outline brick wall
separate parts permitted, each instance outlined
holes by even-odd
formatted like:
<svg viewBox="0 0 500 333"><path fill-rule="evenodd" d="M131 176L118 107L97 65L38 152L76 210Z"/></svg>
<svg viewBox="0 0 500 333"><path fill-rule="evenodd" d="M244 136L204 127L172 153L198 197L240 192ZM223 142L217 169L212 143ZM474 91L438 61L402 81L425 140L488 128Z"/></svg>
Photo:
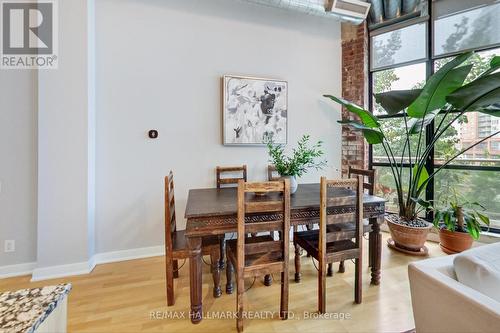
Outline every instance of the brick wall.
<svg viewBox="0 0 500 333"><path fill-rule="evenodd" d="M368 72L367 31L365 25L354 26L349 24L342 24L342 95L344 99L351 101L361 106L367 108L368 78ZM356 132L344 126L342 130L342 176L346 176L349 166L366 169L368 165L368 148L360 132ZM358 117L349 112L344 108L342 111L342 120L352 120Z"/></svg>

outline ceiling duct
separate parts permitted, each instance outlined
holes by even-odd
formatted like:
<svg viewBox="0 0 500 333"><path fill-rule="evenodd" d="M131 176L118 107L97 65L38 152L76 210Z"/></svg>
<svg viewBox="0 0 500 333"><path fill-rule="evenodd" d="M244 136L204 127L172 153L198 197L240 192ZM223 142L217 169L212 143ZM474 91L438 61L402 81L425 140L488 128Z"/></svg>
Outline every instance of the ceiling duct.
<svg viewBox="0 0 500 333"><path fill-rule="evenodd" d="M356 0L241 0L246 2L294 11L309 15L331 18L356 24L361 24L368 14L370 4L364 1Z"/></svg>
<svg viewBox="0 0 500 333"><path fill-rule="evenodd" d="M426 6L429 0L369 0L371 7L369 15L369 25L370 29L375 29L384 26L403 21L412 18L425 15L427 13Z"/></svg>

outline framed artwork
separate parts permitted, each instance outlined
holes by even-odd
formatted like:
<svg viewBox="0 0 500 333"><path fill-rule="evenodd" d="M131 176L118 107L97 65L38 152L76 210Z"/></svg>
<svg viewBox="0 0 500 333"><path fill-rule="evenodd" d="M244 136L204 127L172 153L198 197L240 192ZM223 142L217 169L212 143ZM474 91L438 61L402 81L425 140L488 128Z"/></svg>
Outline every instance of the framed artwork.
<svg viewBox="0 0 500 333"><path fill-rule="evenodd" d="M287 81L260 78L226 75L222 77L223 102L222 119L223 145L264 145L270 140L279 144L287 144L288 108L288 85Z"/></svg>

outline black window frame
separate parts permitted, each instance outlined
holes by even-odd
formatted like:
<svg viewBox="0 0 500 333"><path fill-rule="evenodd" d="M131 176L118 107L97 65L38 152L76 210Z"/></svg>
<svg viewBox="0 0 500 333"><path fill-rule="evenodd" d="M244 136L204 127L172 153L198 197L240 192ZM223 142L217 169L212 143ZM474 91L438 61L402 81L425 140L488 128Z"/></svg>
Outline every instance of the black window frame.
<svg viewBox="0 0 500 333"><path fill-rule="evenodd" d="M427 9L428 13L424 16L409 19L406 21L397 23L372 30L368 34L368 95L369 111L374 113L373 104L373 74L381 71L403 67L415 64L421 64L425 63L426 69L426 80L434 73L435 63L438 60L455 56L464 52L471 51L480 52L500 48L500 44L496 44L485 47L464 50L452 53L434 56L434 40L433 36L434 28L434 21L432 18L432 4ZM397 30L410 25L423 23L427 22L426 37L426 59L420 59L391 66L386 66L378 68L372 71L371 66L371 60L372 56L371 51L371 37L379 34ZM500 172L500 166L488 166L450 164L443 167L443 169L456 170L485 171L495 171ZM386 162L373 162L373 144L368 144L368 166L370 170L376 167L390 167L390 163ZM426 162L426 166L429 174L433 173L436 166L439 168L440 164L435 164L435 153L433 148ZM426 200L434 200L434 194L435 178L432 178L427 185L425 196ZM425 145L428 146L431 142L435 127L434 120L426 128ZM376 115L380 119L393 119L403 117L402 113L394 115ZM500 228L491 227L489 228L483 227L483 231L487 231L500 234ZM433 221L433 211L427 211L426 216L426 220ZM409 167L409 163L403 163L403 167Z"/></svg>

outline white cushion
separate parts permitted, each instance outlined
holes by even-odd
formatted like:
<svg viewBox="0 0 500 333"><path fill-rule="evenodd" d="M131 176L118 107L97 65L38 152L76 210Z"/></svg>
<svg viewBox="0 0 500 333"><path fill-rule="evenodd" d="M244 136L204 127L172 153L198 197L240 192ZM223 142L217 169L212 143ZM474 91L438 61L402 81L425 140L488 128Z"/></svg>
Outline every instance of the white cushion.
<svg viewBox="0 0 500 333"><path fill-rule="evenodd" d="M457 278L459 282L499 302L500 302L500 243L496 243L478 247L461 253L456 256L453 263Z"/></svg>

